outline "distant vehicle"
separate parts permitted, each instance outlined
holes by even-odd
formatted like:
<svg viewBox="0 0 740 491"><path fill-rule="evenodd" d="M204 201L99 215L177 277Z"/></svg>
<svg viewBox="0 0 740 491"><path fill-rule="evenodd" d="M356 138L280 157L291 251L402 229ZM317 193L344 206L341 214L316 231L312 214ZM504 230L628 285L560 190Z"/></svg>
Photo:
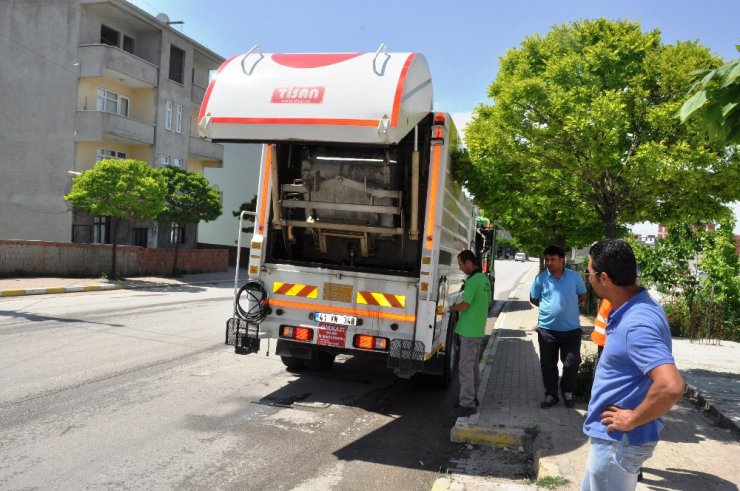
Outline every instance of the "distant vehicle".
<svg viewBox="0 0 740 491"><path fill-rule="evenodd" d="M519 252L515 254L514 260L517 261L521 261L523 262L528 261L528 257L526 253L522 252Z"/></svg>

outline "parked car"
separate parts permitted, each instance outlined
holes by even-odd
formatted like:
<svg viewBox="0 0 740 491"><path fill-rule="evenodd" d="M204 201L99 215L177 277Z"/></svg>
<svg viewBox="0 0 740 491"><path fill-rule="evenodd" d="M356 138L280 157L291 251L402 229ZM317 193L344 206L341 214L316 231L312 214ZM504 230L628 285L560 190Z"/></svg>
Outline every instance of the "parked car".
<svg viewBox="0 0 740 491"><path fill-rule="evenodd" d="M515 254L514 260L517 261L521 261L523 262L528 261L528 257L526 253L522 252L519 252Z"/></svg>

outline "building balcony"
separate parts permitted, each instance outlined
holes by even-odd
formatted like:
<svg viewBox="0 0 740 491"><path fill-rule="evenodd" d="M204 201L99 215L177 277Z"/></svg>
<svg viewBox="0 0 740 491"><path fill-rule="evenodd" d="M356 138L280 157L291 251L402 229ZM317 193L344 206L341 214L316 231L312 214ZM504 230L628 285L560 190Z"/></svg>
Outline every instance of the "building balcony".
<svg viewBox="0 0 740 491"><path fill-rule="evenodd" d="M206 88L193 83L191 92L192 96L191 98L194 103L198 106L196 109L197 110L203 101L206 90Z"/></svg>
<svg viewBox="0 0 740 491"><path fill-rule="evenodd" d="M154 125L111 113L96 111L77 111L75 119L75 127L76 141L91 141L114 140L132 144L154 144ZM220 154L223 155L223 149Z"/></svg>
<svg viewBox="0 0 740 491"><path fill-rule="evenodd" d="M224 150L222 145L206 140L194 137L189 137L189 155L198 160L214 161L218 162L218 167L220 167L223 160Z"/></svg>
<svg viewBox="0 0 740 491"><path fill-rule="evenodd" d="M116 47L100 44L94 45L81 45L78 49L78 57L80 65L80 77L106 77L133 88L149 88L156 87L158 82L158 67L153 64L125 51Z"/></svg>

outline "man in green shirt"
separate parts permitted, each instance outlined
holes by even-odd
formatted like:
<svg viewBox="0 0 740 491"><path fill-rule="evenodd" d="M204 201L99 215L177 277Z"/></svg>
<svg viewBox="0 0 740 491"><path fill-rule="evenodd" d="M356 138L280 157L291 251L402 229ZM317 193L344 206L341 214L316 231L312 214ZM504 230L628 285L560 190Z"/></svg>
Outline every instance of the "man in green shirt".
<svg viewBox="0 0 740 491"><path fill-rule="evenodd" d="M456 405L454 414L458 417L465 417L474 414L478 405L477 392L480 381L480 376L478 366L481 340L485 334L485 328L488 314L489 302L491 298L491 286L487 277L480 272L475 254L469 250L465 250L458 254L458 262L460 270L468 275L464 288L461 301L451 306L450 312L459 312L459 317L454 331L460 337L460 348L459 371L460 389L459 400Z"/></svg>

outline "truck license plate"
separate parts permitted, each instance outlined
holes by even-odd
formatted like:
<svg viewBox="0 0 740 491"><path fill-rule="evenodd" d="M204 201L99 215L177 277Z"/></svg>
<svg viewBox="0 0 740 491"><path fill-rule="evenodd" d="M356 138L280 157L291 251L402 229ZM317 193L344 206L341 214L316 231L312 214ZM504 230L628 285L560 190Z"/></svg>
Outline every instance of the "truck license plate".
<svg viewBox="0 0 740 491"><path fill-rule="evenodd" d="M350 325L354 326L357 322L357 318L353 316L315 312L314 315L314 319L316 322L323 323L343 325Z"/></svg>

